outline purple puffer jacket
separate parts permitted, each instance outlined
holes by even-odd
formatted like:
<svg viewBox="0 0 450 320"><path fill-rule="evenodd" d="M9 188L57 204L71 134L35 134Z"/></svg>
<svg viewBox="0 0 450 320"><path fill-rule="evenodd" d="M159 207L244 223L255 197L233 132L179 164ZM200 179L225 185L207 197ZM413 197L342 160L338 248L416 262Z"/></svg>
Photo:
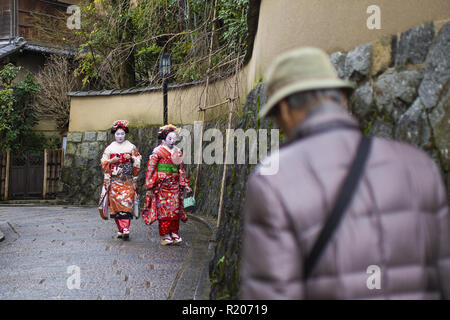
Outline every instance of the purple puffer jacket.
<svg viewBox="0 0 450 320"><path fill-rule="evenodd" d="M380 138L374 138L366 167L352 201L333 237L306 283L302 280L302 266L304 257L311 249L333 206L342 183L354 157L361 135L357 130L340 129L306 137L290 144L270 157L279 157L279 171L274 175L263 175L257 167L248 181L246 202L244 212L244 231L241 267L241 298L246 299L450 299L450 223L445 191L439 169L427 154L409 145ZM330 103L322 106L306 118L296 130L297 134L328 123L339 121L356 124L355 120L342 108ZM297 243L296 232L301 244Z"/></svg>

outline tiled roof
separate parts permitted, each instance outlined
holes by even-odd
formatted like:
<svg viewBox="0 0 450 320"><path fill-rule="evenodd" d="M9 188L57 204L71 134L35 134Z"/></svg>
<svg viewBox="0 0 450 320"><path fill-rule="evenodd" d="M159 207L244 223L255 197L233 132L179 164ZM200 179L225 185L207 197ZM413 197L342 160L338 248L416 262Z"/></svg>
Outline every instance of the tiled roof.
<svg viewBox="0 0 450 320"><path fill-rule="evenodd" d="M77 52L74 50L69 50L45 46L35 43L29 42L22 38L16 38L9 41L4 41L0 42L0 59L1 59L16 52L21 49L24 50L45 53L67 55L77 55Z"/></svg>
<svg viewBox="0 0 450 320"><path fill-rule="evenodd" d="M21 49L26 43L26 41L21 41L11 42L7 41L9 42L0 42L0 59L1 59Z"/></svg>
<svg viewBox="0 0 450 320"><path fill-rule="evenodd" d="M68 50L56 48L53 48L40 45L33 43L29 43L25 45L25 50L40 52L46 53L57 54L66 55L70 55L74 56L78 54L76 50Z"/></svg>
<svg viewBox="0 0 450 320"><path fill-rule="evenodd" d="M71 97L75 97L98 96L104 96L117 95L134 94L148 92L161 90L163 88L160 86L153 87L134 88L122 89L116 89L96 91L81 91L69 92L67 95ZM169 84L167 89L174 89L187 87L204 83L206 80L200 80L200 81L178 84Z"/></svg>

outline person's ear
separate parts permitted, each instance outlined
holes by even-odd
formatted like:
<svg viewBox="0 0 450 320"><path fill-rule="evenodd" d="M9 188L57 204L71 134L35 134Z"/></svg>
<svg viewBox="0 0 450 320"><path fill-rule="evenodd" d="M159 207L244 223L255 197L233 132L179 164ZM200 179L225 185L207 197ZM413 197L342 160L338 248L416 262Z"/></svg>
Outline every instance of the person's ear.
<svg viewBox="0 0 450 320"><path fill-rule="evenodd" d="M279 104L279 115L281 120L285 125L286 126L290 126L292 119L292 115L291 110L286 100L282 100Z"/></svg>
<svg viewBox="0 0 450 320"><path fill-rule="evenodd" d="M341 103L341 105L342 107L346 107L348 104L349 98L349 94L345 93L347 92L341 91L342 98Z"/></svg>

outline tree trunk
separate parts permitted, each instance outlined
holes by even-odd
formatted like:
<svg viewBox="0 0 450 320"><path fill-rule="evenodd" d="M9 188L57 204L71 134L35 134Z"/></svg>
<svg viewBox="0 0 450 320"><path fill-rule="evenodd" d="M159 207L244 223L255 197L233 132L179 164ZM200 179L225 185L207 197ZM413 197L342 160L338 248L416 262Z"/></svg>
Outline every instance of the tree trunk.
<svg viewBox="0 0 450 320"><path fill-rule="evenodd" d="M117 27L118 33L118 42L119 46L125 46L126 50L120 50L117 60L121 62L118 68L118 77L120 89L133 87L136 85L135 70L135 56L134 58L135 51L134 47L126 48L134 43L134 26L132 21L128 14L131 4L131 0L113 0L112 4L116 6L119 10Z"/></svg>
<svg viewBox="0 0 450 320"><path fill-rule="evenodd" d="M178 22L179 32L182 32L185 28L185 1L183 0L178 0Z"/></svg>

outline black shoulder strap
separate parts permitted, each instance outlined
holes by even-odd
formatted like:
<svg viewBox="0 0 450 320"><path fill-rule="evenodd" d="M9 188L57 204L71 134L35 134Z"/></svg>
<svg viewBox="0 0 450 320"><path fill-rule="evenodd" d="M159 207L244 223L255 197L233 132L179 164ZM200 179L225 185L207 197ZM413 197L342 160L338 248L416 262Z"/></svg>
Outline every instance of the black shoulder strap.
<svg viewBox="0 0 450 320"><path fill-rule="evenodd" d="M372 139L365 136L363 136L360 143L352 165L348 173L334 207L329 216L322 230L311 251L304 262L303 276L304 280L307 280L327 245L333 233L337 228L342 217L351 201L363 171L370 150Z"/></svg>

